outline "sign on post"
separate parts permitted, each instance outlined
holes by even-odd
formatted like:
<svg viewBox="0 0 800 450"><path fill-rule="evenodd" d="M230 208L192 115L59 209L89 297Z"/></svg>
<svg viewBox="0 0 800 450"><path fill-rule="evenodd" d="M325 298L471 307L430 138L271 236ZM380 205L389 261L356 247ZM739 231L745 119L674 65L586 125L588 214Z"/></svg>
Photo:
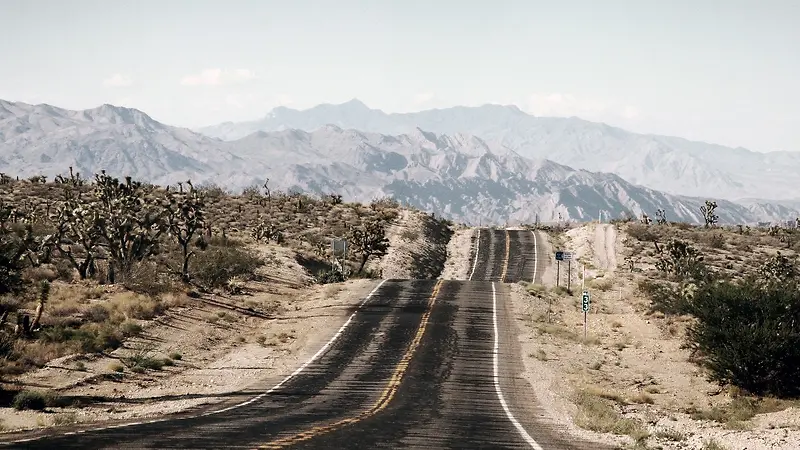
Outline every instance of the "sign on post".
<svg viewBox="0 0 800 450"><path fill-rule="evenodd" d="M338 239L331 239L332 259L332 263L335 268L346 274L348 273L345 263L347 259L348 242L346 240Z"/></svg>
<svg viewBox="0 0 800 450"><path fill-rule="evenodd" d="M343 258L346 257L347 253L348 244L346 240L332 239L332 252L334 257L339 256Z"/></svg>
<svg viewBox="0 0 800 450"><path fill-rule="evenodd" d="M584 290L582 294L582 309L584 313L584 340L588 339L587 338L588 330L588 312L590 304L590 294L588 290Z"/></svg>
<svg viewBox="0 0 800 450"><path fill-rule="evenodd" d="M571 252L559 251L555 251L555 258L557 262L557 286L561 285L560 284L560 261L568 261L568 290L569 288L571 273L571 261L573 256Z"/></svg>

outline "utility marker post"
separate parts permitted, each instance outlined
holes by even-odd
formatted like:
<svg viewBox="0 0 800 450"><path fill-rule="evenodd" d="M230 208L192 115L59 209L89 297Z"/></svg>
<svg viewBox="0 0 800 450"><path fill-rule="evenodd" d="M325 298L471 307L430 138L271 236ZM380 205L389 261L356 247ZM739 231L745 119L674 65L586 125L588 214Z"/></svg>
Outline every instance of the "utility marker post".
<svg viewBox="0 0 800 450"><path fill-rule="evenodd" d="M573 254L570 252L564 252L564 260L568 260L568 277L567 290L569 291L571 288L571 262L573 258Z"/></svg>
<svg viewBox="0 0 800 450"><path fill-rule="evenodd" d="M349 275L346 270L347 253L348 249L348 244L347 240L341 239L331 239L332 253L332 266L343 274L345 275Z"/></svg>
<svg viewBox="0 0 800 450"><path fill-rule="evenodd" d="M587 338L588 330L588 313L590 305L590 294L588 290L583 290L582 299L582 309L584 313L584 340L588 339Z"/></svg>
<svg viewBox="0 0 800 450"><path fill-rule="evenodd" d="M568 262L568 277L567 290L569 291L571 287L571 259L569 259Z"/></svg>
<svg viewBox="0 0 800 450"><path fill-rule="evenodd" d="M582 263L582 290L585 290L585 284L586 268L585 263Z"/></svg>
<svg viewBox="0 0 800 450"><path fill-rule="evenodd" d="M562 251L556 251L555 254L555 258L557 262L557 278L556 282L558 288L560 281L560 262L565 259L564 258L564 252Z"/></svg>

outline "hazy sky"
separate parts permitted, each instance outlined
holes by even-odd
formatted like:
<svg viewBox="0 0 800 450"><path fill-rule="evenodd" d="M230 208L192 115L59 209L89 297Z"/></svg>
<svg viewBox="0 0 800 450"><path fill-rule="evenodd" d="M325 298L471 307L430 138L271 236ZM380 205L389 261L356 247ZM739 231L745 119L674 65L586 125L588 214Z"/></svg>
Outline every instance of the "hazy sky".
<svg viewBox="0 0 800 450"><path fill-rule="evenodd" d="M536 115L577 116L643 132L674 135L763 151L800 149L800 1L674 0L587 1L351 0L154 1L0 0L0 98L80 109L109 103L140 108L156 119L173 125L194 126L259 118L278 104L298 108L359 98L369 106L390 112L487 103L513 104Z"/></svg>

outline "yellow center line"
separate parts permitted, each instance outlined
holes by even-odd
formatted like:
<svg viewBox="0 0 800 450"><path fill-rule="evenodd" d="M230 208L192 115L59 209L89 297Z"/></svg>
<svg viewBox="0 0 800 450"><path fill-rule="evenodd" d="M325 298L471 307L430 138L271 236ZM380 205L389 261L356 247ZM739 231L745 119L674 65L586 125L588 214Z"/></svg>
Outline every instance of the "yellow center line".
<svg viewBox="0 0 800 450"><path fill-rule="evenodd" d="M429 298L426 311L422 315L419 327L402 358L398 363L388 383L375 403L368 409L355 416L347 418L328 424L315 427L308 430L258 447L260 449L269 449L280 448L308 440L346 425L358 422L371 416L386 408L395 395L412 358L421 341L426 328L437 296L443 280L438 280Z"/></svg>
<svg viewBox="0 0 800 450"><path fill-rule="evenodd" d="M509 232L506 228L505 233L505 250L504 263L500 282L505 282L507 274L509 264L510 250L510 241Z"/></svg>

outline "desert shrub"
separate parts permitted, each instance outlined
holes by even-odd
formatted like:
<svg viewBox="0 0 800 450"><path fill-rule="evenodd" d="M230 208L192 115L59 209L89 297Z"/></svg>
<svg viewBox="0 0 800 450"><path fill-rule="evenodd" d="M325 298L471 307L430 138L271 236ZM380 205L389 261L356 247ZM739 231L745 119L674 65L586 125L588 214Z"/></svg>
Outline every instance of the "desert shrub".
<svg viewBox="0 0 800 450"><path fill-rule="evenodd" d="M318 284L324 284L337 283L347 281L345 276L339 269L333 268L328 270L319 272L315 279Z"/></svg>
<svg viewBox="0 0 800 450"><path fill-rule="evenodd" d="M90 323L77 328L72 328L64 326L56 326L43 329L39 336L39 340L44 343L65 343L69 344L76 349L84 353L99 353L108 350L113 350L121 346L125 336L122 330L108 324L101 325Z"/></svg>
<svg viewBox="0 0 800 450"><path fill-rule="evenodd" d="M707 242L710 247L717 249L723 249L725 246L725 241L724 236L720 233L714 233L707 237Z"/></svg>
<svg viewBox="0 0 800 450"><path fill-rule="evenodd" d="M43 393L36 391L24 390L16 394L12 401L12 407L17 410L44 410L47 405L46 397Z"/></svg>
<svg viewBox="0 0 800 450"><path fill-rule="evenodd" d="M680 284L656 281L645 279L641 279L638 285L639 290L647 296L651 302L650 307L651 312L661 312L665 314L679 315L688 314L690 310L690 296L694 289L696 289L696 285L690 283Z"/></svg>
<svg viewBox="0 0 800 450"><path fill-rule="evenodd" d="M7 358L11 355L14 350L15 342L15 338L11 334L1 331L0 332L0 360Z"/></svg>
<svg viewBox="0 0 800 450"><path fill-rule="evenodd" d="M208 240L208 244L213 247L230 247L241 248L245 246L244 242L240 240L233 238L225 236L216 235L212 237Z"/></svg>
<svg viewBox="0 0 800 450"><path fill-rule="evenodd" d="M778 396L795 396L800 394L800 328L800 294L795 283L764 283L752 276L735 282L725 281L701 285L693 295L688 310L698 320L688 328L687 337L691 348L709 370L711 379L723 383L729 383L756 394L770 394Z"/></svg>
<svg viewBox="0 0 800 450"><path fill-rule="evenodd" d="M704 257L700 251L685 241L675 239L671 239L664 247L661 255L656 263L657 269L669 275L674 279L678 281L685 280L701 280L708 279L712 274L704 262Z"/></svg>
<svg viewBox="0 0 800 450"><path fill-rule="evenodd" d="M657 234L652 231L652 227L642 224L629 224L626 230L628 235L640 241L648 242L652 242L658 238Z"/></svg>
<svg viewBox="0 0 800 450"><path fill-rule="evenodd" d="M206 288L216 288L225 286L230 279L234 277L250 278L254 272L263 262L259 257L246 250L235 247L212 248L198 253L194 261L194 269L193 278Z"/></svg>
<svg viewBox="0 0 800 450"><path fill-rule="evenodd" d="M171 282L153 261L142 261L134 264L122 275L122 285L133 292L155 296L171 291L173 287Z"/></svg>
<svg viewBox="0 0 800 450"><path fill-rule="evenodd" d="M109 307L113 310L118 312L117 316L123 316L118 319L118 324L124 318L128 318L148 320L155 317L164 311L165 305L158 299L150 296L128 292L117 294L109 300Z"/></svg>

